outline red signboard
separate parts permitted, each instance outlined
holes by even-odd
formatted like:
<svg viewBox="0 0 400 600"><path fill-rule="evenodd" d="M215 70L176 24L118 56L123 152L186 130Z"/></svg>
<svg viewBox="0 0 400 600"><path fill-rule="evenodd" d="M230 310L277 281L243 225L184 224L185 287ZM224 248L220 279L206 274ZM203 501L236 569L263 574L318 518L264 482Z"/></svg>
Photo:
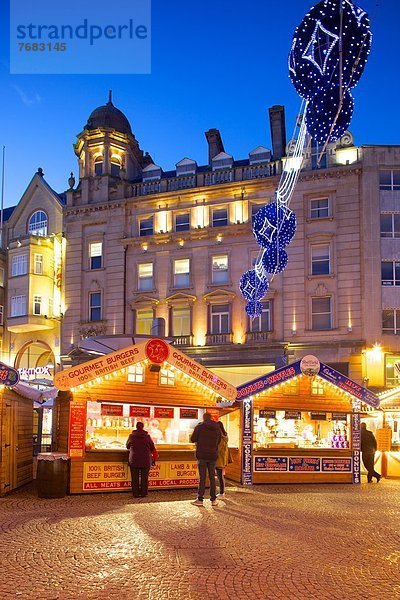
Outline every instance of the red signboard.
<svg viewBox="0 0 400 600"><path fill-rule="evenodd" d="M198 409L181 408L180 411L180 418L183 419L198 419Z"/></svg>
<svg viewBox="0 0 400 600"><path fill-rule="evenodd" d="M68 453L71 458L83 458L84 453L85 437L86 409L86 403L73 402L70 406L69 433L68 438Z"/></svg>
<svg viewBox="0 0 400 600"><path fill-rule="evenodd" d="M159 407L155 407L154 412L154 417L157 418L166 418L173 419L174 417L174 408Z"/></svg>
<svg viewBox="0 0 400 600"><path fill-rule="evenodd" d="M101 404L101 415L112 416L123 416L123 407L122 405L112 404Z"/></svg>
<svg viewBox="0 0 400 600"><path fill-rule="evenodd" d="M143 417L150 418L150 407L144 406L130 406L130 417Z"/></svg>

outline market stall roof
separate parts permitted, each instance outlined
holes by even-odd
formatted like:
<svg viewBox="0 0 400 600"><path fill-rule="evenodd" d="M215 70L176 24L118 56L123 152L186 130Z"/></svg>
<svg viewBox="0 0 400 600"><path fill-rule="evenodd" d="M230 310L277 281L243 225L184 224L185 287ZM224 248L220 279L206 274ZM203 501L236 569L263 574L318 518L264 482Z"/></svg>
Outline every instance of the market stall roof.
<svg viewBox="0 0 400 600"><path fill-rule="evenodd" d="M73 390L95 380L99 380L113 372L119 371L129 366L145 362L160 367L165 364L177 369L201 385L211 393L224 399L230 403L236 399L237 391L235 387L188 356L181 350L170 345L167 341L157 338L151 338L104 355L98 355L95 359L56 373L53 384L61 391Z"/></svg>
<svg viewBox="0 0 400 600"><path fill-rule="evenodd" d="M378 394L380 405L382 409L395 409L400 410L400 386L386 390Z"/></svg>
<svg viewBox="0 0 400 600"><path fill-rule="evenodd" d="M57 395L58 391L56 387L52 387L45 390L40 390L33 386L27 383L20 381L15 385L11 389L17 392L21 396L25 398L33 400L33 401L41 404L45 402L50 399L54 399Z"/></svg>
<svg viewBox="0 0 400 600"><path fill-rule="evenodd" d="M241 400L269 390L291 379L302 375L307 376L316 376L328 382L349 395L354 399L361 401L374 408L379 406L379 397L375 394L329 366L319 361L319 359L309 354L302 359L267 374L242 385L238 387L238 394L237 399Z"/></svg>

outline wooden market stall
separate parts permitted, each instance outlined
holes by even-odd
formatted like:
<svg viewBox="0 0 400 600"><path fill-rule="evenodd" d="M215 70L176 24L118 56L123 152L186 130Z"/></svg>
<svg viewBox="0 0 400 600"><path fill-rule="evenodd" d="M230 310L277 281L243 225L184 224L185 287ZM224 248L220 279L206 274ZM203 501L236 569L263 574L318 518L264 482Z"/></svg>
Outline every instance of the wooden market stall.
<svg viewBox="0 0 400 600"><path fill-rule="evenodd" d="M367 428L373 432L376 438L378 450L375 456L375 469L386 478L400 478L400 387L395 387L384 391L378 394L380 402L379 410L370 408L361 415L362 421L366 422Z"/></svg>
<svg viewBox="0 0 400 600"><path fill-rule="evenodd" d="M376 407L380 404L377 396L342 374L326 365L313 356L306 356L301 360L238 387L237 401L242 403L241 430L241 447L235 458L235 473L240 472L240 482L246 485L254 483L318 483L322 482L351 483L360 483L360 412L361 402Z"/></svg>
<svg viewBox="0 0 400 600"><path fill-rule="evenodd" d="M218 405L231 405L238 393L235 388L186 355L163 340L151 339L57 373L54 384L61 390L56 401L57 451L68 452L71 459L70 493L81 493L125 490L130 488L130 475L127 463L128 453L125 447L127 438L138 421L142 421L156 444L159 454L156 466L150 470L149 488L196 487L198 482L194 445L190 443L190 435L206 409L215 413Z"/></svg>
<svg viewBox="0 0 400 600"><path fill-rule="evenodd" d="M23 391L18 392L10 388L1 386L0 393L0 497L13 490L32 481L33 477L33 399L23 395Z"/></svg>

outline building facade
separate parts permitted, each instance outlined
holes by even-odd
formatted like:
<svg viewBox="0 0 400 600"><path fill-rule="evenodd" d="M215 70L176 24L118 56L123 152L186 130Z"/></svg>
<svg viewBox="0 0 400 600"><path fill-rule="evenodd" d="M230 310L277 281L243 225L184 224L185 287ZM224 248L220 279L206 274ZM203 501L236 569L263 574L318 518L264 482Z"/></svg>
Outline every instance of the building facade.
<svg viewBox="0 0 400 600"><path fill-rule="evenodd" d="M400 283L400 147L354 145L351 134L347 134L336 144L330 144L323 156L310 142L291 206L297 215L298 227L296 237L288 249L289 264L284 272L274 278L260 317L249 321L239 289L239 276L253 265L259 251L251 231L251 220L260 207L273 200L287 149L283 107L270 108L272 151L260 145L243 160L236 160L226 151L219 131L214 128L205 133L208 145L208 165L200 166L187 156L177 162L175 171L165 173L139 145L125 116L110 101L92 112L74 147L79 166L79 181L67 191L62 229L66 240L65 285L61 354L67 363L83 338L95 336L150 335L155 319L163 319L166 335L189 354L236 385L310 353L358 381L377 388L399 384L394 364L400 357L400 297L397 287Z"/></svg>
<svg viewBox="0 0 400 600"><path fill-rule="evenodd" d="M60 363L61 337L61 321L63 314L62 266L65 261L65 244L63 236L63 199L45 181L42 169L38 169L16 207L5 210L3 238L4 267L0 273L3 277L4 285L3 291L2 320L3 331L2 360L19 370L21 379L38 386L52 385L54 371Z"/></svg>

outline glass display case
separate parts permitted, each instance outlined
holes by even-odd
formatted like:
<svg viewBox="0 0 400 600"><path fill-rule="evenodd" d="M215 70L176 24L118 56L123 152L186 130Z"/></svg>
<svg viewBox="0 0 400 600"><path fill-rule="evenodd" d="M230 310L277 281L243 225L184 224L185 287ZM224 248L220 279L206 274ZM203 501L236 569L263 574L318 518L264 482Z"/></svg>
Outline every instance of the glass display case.
<svg viewBox="0 0 400 600"><path fill-rule="evenodd" d="M127 439L132 430L136 428L136 424L139 420L144 423L144 427L159 448L176 448L188 446L193 429L202 418L204 409L179 407L151 406L128 404L122 404L88 401L86 419L86 450L117 450L125 449Z"/></svg>
<svg viewBox="0 0 400 600"><path fill-rule="evenodd" d="M312 448L343 449L350 448L350 415L346 413L318 412L307 411L256 409L254 413L254 431L253 446L255 450L266 448Z"/></svg>
<svg viewBox="0 0 400 600"><path fill-rule="evenodd" d="M386 426L390 428L392 432L391 441L391 450L396 452L400 450L400 411L394 411L392 412L386 412L385 417Z"/></svg>

